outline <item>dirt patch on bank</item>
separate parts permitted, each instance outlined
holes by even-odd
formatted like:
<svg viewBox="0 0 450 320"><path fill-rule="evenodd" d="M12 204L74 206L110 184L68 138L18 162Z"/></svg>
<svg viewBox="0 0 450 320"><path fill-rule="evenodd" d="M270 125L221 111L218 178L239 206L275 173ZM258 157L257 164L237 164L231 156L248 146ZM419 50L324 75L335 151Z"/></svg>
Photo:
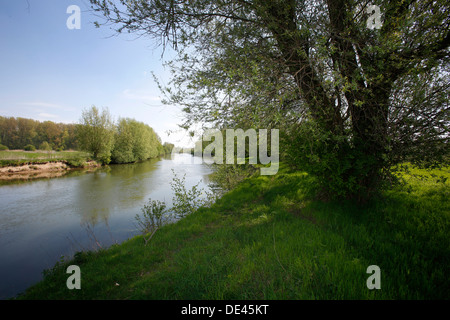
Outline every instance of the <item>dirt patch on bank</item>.
<svg viewBox="0 0 450 320"><path fill-rule="evenodd" d="M46 178L59 177L65 174L70 170L83 169L91 169L96 168L101 166L94 161L87 162L83 168L79 168L73 167L62 161L57 162L35 163L25 164L18 166L9 166L0 168L0 180L25 180L39 178Z"/></svg>

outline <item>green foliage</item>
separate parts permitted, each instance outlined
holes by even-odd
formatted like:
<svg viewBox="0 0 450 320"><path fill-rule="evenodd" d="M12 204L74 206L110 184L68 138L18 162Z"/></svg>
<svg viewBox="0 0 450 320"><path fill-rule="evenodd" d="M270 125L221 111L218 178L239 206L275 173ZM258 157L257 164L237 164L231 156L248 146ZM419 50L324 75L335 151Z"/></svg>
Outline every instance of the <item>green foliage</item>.
<svg viewBox="0 0 450 320"><path fill-rule="evenodd" d="M205 191L203 188L199 188L198 186L200 182L195 185L189 190L187 191L185 179L186 175L185 173L181 179L176 174L172 168L173 176L174 176L171 182L171 187L174 194L173 201L173 206L171 210L174 214L175 218L179 219L191 214L201 207L210 205L214 200L214 194L210 192Z"/></svg>
<svg viewBox="0 0 450 320"><path fill-rule="evenodd" d="M48 142L46 141L42 142L39 146L39 150L49 151L53 150L52 149Z"/></svg>
<svg viewBox="0 0 450 320"><path fill-rule="evenodd" d="M131 125L127 119L121 119L117 125L116 128L115 138L114 145L112 152L112 156L113 162L118 163L128 163L136 161L136 158L133 152L134 137L131 131Z"/></svg>
<svg viewBox="0 0 450 320"><path fill-rule="evenodd" d="M361 150L352 145L346 136L338 136L324 130L313 121L309 121L293 127L290 132L282 137L283 155L283 159L285 163L298 170L302 170L314 176L318 185L318 196L325 199L349 198L360 201L365 201L368 195L372 196L381 181L375 181L377 174L372 174L372 170L380 170L381 165L375 160L371 154L363 154ZM364 181L367 178L372 179L370 182Z"/></svg>
<svg viewBox="0 0 450 320"><path fill-rule="evenodd" d="M33 146L35 145L28 144L30 145L26 145L24 148L25 151L34 151L37 149Z"/></svg>
<svg viewBox="0 0 450 320"><path fill-rule="evenodd" d="M174 147L175 147L174 144L166 142L163 145L163 153L166 154L171 154Z"/></svg>
<svg viewBox="0 0 450 320"><path fill-rule="evenodd" d="M211 206L217 197L217 196L210 192L205 192L204 189L199 189L198 184L194 186L189 190L186 189L185 180L185 176L180 179L172 169L174 177L171 183L171 186L174 193L173 202L173 206L169 209L166 208L166 203L158 200L149 199L142 209L142 215L136 215L135 218L139 230L144 236L145 245L150 240L158 229L167 224L185 217L193 213L201 207ZM147 239L145 236L151 232Z"/></svg>
<svg viewBox="0 0 450 320"><path fill-rule="evenodd" d="M252 176L256 173L257 169L256 167L250 164L227 164L221 165L213 164L213 172L210 176L211 186L216 192L220 193L229 191L235 188L239 183L248 178Z"/></svg>
<svg viewBox="0 0 450 320"><path fill-rule="evenodd" d="M153 232L157 229L161 227L169 221L169 217L165 202L162 202L158 200L153 200L149 199L142 209L142 216L138 215L135 216L140 232L144 235Z"/></svg>
<svg viewBox="0 0 450 320"><path fill-rule="evenodd" d="M7 146L0 144L0 151L5 150L9 150Z"/></svg>
<svg viewBox="0 0 450 320"><path fill-rule="evenodd" d="M24 147L28 145L39 146L42 142L46 141L56 149L60 148L69 149L77 149L78 145L75 130L76 125L74 124L55 123L51 121L46 121L42 122L35 120L22 118L6 117L0 116L0 139L2 139L2 143L10 149L24 149Z"/></svg>
<svg viewBox="0 0 450 320"><path fill-rule="evenodd" d="M77 128L77 134L80 146L83 150L93 153L93 158L102 163L107 164L111 161L111 152L114 141L114 124L108 109L103 109L101 113L97 107L93 106L91 108L82 112L80 123Z"/></svg>
<svg viewBox="0 0 450 320"><path fill-rule="evenodd" d="M67 159L66 162L69 166L77 168L81 168L85 166L86 162L86 158L78 157L80 158L77 158Z"/></svg>
<svg viewBox="0 0 450 320"><path fill-rule="evenodd" d="M152 128L145 124L132 119L120 119L116 127L115 140L112 152L112 161L115 163L128 163L145 160L156 157L162 153L162 146L159 138Z"/></svg>
<svg viewBox="0 0 450 320"><path fill-rule="evenodd" d="M164 149L158 136L150 126L132 119L122 119L115 125L107 108L101 112L94 105L91 109L83 111L80 123L76 125L54 123L50 121L41 122L29 119L0 117L0 137L6 144L1 150L8 150L8 148L21 149L26 147L26 151L34 151L31 146L40 146L38 149L63 151L65 149L75 149L79 147L83 150L91 152L98 161L105 164L112 162L117 163L125 163L134 162L156 157L171 150L170 143Z"/></svg>
<svg viewBox="0 0 450 320"><path fill-rule="evenodd" d="M370 198L380 190L391 166L408 161L425 165L438 165L448 158L450 147L448 143L450 75L449 53L448 12L450 8L448 1L375 1L382 14L382 29L372 29L367 26L370 2L345 0L333 1L240 1L236 8L236 1L209 1L197 0L186 2L136 1L123 8L111 1L90 0L94 9L105 17L106 21L116 25L117 30L142 33L174 46L179 54L167 64L173 75L168 85L160 86L167 104L181 105L185 117L182 126L187 129L198 123L220 128L277 128L288 135L291 127L313 119L320 142L290 151L300 153L291 157L303 157L302 152L307 152L307 158L297 164L308 164L308 173L317 174L318 181L327 192L341 198ZM292 141L298 130L293 130Z"/></svg>

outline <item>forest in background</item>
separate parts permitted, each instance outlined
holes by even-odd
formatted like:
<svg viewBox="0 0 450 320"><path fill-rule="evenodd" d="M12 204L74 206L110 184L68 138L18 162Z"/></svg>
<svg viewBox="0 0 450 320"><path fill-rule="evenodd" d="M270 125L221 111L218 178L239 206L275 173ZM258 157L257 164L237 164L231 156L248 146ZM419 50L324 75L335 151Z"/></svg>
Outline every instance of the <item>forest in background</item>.
<svg viewBox="0 0 450 320"><path fill-rule="evenodd" d="M76 124L57 123L50 121L45 121L41 122L36 120L18 117L8 117L0 116L0 149L3 146L10 150L17 149L24 149L28 146L32 146L36 149L39 149L44 142L48 143L52 150L60 150L78 149L78 143L76 133Z"/></svg>
<svg viewBox="0 0 450 320"><path fill-rule="evenodd" d="M80 142L81 132L86 132L86 124L75 124L57 123L50 121L42 121L18 117L8 117L0 116L0 150L23 150L27 151L44 150L53 150L57 151L70 150L85 150L90 152ZM112 137L111 142L111 163L127 163L139 161L170 153L174 145L170 143L163 143L155 131L148 125L137 121L133 119L119 119L118 123L113 123L108 134Z"/></svg>

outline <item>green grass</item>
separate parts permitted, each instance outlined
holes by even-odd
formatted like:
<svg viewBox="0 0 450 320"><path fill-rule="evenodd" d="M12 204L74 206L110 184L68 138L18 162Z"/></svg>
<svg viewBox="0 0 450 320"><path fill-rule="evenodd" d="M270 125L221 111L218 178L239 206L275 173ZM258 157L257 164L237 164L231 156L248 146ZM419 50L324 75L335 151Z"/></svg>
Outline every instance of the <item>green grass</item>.
<svg viewBox="0 0 450 320"><path fill-rule="evenodd" d="M102 251L78 253L73 261L63 261L47 272L43 281L30 288L20 299L447 299L450 295L450 282L448 276L450 261L450 205L449 182L438 180L429 172L414 169L416 176L404 175L409 184L386 192L384 196L363 207L348 203L314 201L308 196L313 180L305 174L288 172L282 169L276 176L262 176L245 180L237 188L223 196L212 208L203 208L174 224L168 225L158 230L146 247L142 235ZM81 267L81 290L68 290L66 269L71 263ZM365 283L370 275L365 272L369 265L378 265L381 270L381 290L369 290ZM438 171L439 176L449 177L450 173L448 169Z"/></svg>
<svg viewBox="0 0 450 320"><path fill-rule="evenodd" d="M90 154L85 152L77 151L55 151L49 152L40 150L32 151L18 151L0 151L0 167L9 166L16 166L24 164L37 163L43 163L51 161L66 161L70 164L74 163L75 167L81 161L85 161L90 159Z"/></svg>

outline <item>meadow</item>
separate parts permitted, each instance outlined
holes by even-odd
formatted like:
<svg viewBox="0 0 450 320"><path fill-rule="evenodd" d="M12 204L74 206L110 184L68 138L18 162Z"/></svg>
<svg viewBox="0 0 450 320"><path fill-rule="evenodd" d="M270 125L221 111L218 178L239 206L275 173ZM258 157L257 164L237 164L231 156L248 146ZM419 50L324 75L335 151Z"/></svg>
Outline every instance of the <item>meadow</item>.
<svg viewBox="0 0 450 320"><path fill-rule="evenodd" d="M90 154L85 152L68 150L69 151L52 151L38 150L34 151L14 150L5 150L0 152L0 167L11 166L16 166L24 164L38 163L42 163L58 161L66 161L75 163L81 160L86 161L90 159Z"/></svg>

